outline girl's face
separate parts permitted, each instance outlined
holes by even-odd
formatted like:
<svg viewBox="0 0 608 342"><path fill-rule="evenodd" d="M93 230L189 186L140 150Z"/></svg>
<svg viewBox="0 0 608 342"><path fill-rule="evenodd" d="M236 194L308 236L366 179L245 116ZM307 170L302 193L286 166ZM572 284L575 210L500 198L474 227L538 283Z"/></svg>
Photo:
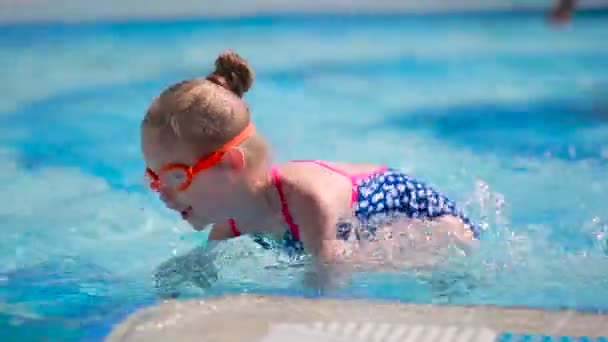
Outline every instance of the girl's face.
<svg viewBox="0 0 608 342"><path fill-rule="evenodd" d="M156 189L159 193L161 199L168 208L176 211L197 230L203 229L209 224L226 220L235 209L238 203L239 184L238 179L242 174L243 169L236 163L230 162L238 151L229 151L216 165L197 173L191 177L191 181L185 189L179 189L179 185L187 184L188 176L184 170L179 168L161 171L164 166L175 163L190 166L195 165L203 156L196 153L191 145L181 142L162 142L158 129L153 128L143 128L141 146L146 165L151 173L161 179Z"/></svg>

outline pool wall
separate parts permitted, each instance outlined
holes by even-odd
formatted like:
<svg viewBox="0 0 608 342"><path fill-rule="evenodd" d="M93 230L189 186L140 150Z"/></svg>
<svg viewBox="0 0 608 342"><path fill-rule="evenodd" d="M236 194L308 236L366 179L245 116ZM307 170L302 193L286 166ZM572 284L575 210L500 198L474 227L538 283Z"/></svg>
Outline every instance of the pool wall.
<svg viewBox="0 0 608 342"><path fill-rule="evenodd" d="M96 0L90 1L68 0L47 1L39 0L22 1L14 0L0 0L0 23L15 22L48 21L88 21L111 20L128 20L153 18L200 17L227 17L295 13L340 13L344 14L413 13L422 13L452 11L486 11L531 9L544 10L551 6L551 1L541 0L499 1L469 0L454 1L446 0L430 0L426 1L408 0L397 1L387 0L302 0L284 1L266 0L250 1L244 0L216 1L184 0L174 1L152 0L147 1L137 0ZM577 6L581 8L608 8L608 0L579 0Z"/></svg>

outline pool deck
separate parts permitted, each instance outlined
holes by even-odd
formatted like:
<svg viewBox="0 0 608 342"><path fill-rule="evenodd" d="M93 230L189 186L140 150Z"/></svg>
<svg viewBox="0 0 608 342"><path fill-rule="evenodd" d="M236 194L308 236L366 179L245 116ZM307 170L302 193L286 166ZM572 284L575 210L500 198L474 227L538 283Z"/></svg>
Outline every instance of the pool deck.
<svg viewBox="0 0 608 342"><path fill-rule="evenodd" d="M585 313L573 311L550 311L522 308L504 308L492 306L461 306L425 305L358 300L311 299L244 294L201 300L177 301L173 300L137 311L115 327L106 340L110 342L127 341L207 341L252 341L269 342L289 340L293 342L313 340L317 342L334 341L445 341L513 341L504 335L536 334L547 336L586 336L593 340L601 336L608 336L608 315Z"/></svg>

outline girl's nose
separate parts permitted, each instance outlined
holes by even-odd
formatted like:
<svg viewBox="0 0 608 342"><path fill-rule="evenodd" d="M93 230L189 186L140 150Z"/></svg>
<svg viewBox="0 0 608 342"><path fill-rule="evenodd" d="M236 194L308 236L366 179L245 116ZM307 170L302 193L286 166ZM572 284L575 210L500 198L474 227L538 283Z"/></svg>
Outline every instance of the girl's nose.
<svg viewBox="0 0 608 342"><path fill-rule="evenodd" d="M159 190L159 195L161 200L165 203L167 207L172 208L176 207L175 206L175 195L174 191L166 187L161 187Z"/></svg>

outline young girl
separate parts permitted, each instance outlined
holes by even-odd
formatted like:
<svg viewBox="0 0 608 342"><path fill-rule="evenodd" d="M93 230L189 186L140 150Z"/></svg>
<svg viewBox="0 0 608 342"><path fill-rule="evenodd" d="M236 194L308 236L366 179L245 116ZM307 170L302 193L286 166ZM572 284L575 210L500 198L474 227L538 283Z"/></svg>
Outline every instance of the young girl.
<svg viewBox="0 0 608 342"><path fill-rule="evenodd" d="M244 234L268 233L279 237L292 252L305 252L313 256L319 266L336 262L341 241L352 239L377 239L378 228L396 224L403 217L410 223L432 221L461 243L478 239L479 229L459 212L453 202L428 186L396 170L382 166L350 164L316 160L288 162L282 165L271 165L267 144L251 122L249 109L242 97L253 85L254 75L248 63L236 54L229 51L218 56L215 64L216 70L205 78L179 82L163 91L151 104L141 126L142 148L151 187L159 193L166 206L176 211L197 230L214 223L209 235L210 240L228 239Z"/></svg>

